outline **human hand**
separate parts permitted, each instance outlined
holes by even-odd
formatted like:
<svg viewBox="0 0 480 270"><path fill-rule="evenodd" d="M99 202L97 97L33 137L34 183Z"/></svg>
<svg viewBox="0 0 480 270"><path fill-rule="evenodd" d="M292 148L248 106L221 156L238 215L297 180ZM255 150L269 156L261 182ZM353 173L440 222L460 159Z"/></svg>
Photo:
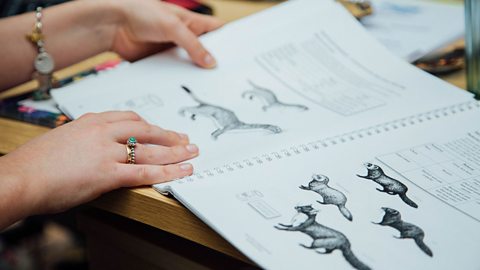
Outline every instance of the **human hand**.
<svg viewBox="0 0 480 270"><path fill-rule="evenodd" d="M159 51L174 43L185 49L195 63L202 67L210 68L215 66L215 61L198 40L197 36L220 27L222 23L214 17L197 14L174 5L157 0L84 0L82 1L71 1L44 9L42 19L42 31L45 37L45 48L55 61L56 69L64 68L85 59L106 51L115 51L126 60L136 60ZM3 39L10 42L0 42L0 57L2 61L0 65L0 91L30 80L34 69L32 65L38 52L33 49L31 42L27 41L24 34L31 32L34 19L34 13L27 13L0 20L0 32Z"/></svg>
<svg viewBox="0 0 480 270"><path fill-rule="evenodd" d="M167 42L173 42L186 50L193 62L202 67L211 68L216 65L216 61L200 42L197 37L202 34L213 30L223 25L223 23L215 17L198 14L172 4L156 0L144 0L140 1L132 0L115 0L113 3L122 14L119 27L117 27L112 46L112 50L116 52L126 59L133 60L141 58L159 50Z"/></svg>
<svg viewBox="0 0 480 270"><path fill-rule="evenodd" d="M190 144L187 136L172 131L168 131L147 123L136 114L132 112L107 112L96 114L87 114L72 122L57 128L31 141L1 159L2 172L16 175L16 187L12 188L13 192L22 193L16 195L27 201L27 210L25 215L58 212L91 200L106 192L117 188L153 184L191 175L193 171L192 165L187 163L179 163L197 156L198 148L194 145ZM126 164L127 153L125 143L132 135L140 142L135 146L136 164Z"/></svg>

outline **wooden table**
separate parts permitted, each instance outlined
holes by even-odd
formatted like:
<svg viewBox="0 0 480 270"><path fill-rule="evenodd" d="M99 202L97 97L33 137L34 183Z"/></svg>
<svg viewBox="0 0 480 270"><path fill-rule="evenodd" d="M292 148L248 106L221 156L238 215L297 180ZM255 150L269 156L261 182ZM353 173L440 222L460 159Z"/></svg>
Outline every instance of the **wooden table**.
<svg viewBox="0 0 480 270"><path fill-rule="evenodd" d="M244 267L249 260L237 250L175 200L161 195L149 187L115 190L88 204L97 210L83 211L79 219L79 225L86 234L89 248L91 265L92 269L130 269L134 267L141 269L156 269L167 265L169 269L175 268L200 269L219 266L201 262L206 258L212 258L221 264L232 266ZM0 154L6 154L31 139L48 131L50 129L21 122L0 118ZM272 2L255 2L228 0L204 0L214 8L217 16L226 21L234 20L274 5ZM85 61L62 71L61 75L67 76L79 70L84 70L116 55L107 53ZM460 87L465 89L465 73L461 71L443 78ZM35 85L31 82L14 89L20 92ZM203 255L199 257L191 256L200 248ZM112 264L111 256L116 256L115 265ZM173 251L177 245L182 246L181 250ZM195 250L184 253L193 245Z"/></svg>

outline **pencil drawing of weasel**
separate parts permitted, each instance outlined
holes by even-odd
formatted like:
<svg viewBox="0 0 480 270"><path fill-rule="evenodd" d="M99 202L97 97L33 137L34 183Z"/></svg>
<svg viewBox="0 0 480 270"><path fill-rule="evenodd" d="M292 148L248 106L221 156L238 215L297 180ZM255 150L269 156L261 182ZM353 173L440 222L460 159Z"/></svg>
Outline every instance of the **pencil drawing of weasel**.
<svg viewBox="0 0 480 270"><path fill-rule="evenodd" d="M221 135L228 131L236 130L253 129L263 129L273 133L278 133L282 132L281 128L273 125L263 124L251 124L240 121L234 112L219 106L209 104L198 99L191 91L191 90L184 86L181 87L200 105L192 107L186 107L181 109L179 112L183 117L187 113L191 114L191 119L195 120L197 115L203 115L212 118L219 127L211 135L215 140Z"/></svg>
<svg viewBox="0 0 480 270"><path fill-rule="evenodd" d="M259 86L252 82L253 81L248 80L249 84L254 88L251 90L249 90L242 93L242 98L248 97L251 101L255 97L259 98L266 104L262 108L265 112L269 109L274 107L278 107L295 108L302 111L305 111L309 109L307 106L296 104L289 104L279 101L275 94L270 90L266 88Z"/></svg>
<svg viewBox="0 0 480 270"><path fill-rule="evenodd" d="M377 183L384 188L382 189L377 188L378 191L386 193L390 195L398 195L405 203L414 208L418 208L417 204L409 198L408 198L406 194L409 188L401 182L388 176L383 172L382 168L377 165L369 163L365 163L364 165L368 172L366 176L358 175L356 176L363 178L371 180Z"/></svg>
<svg viewBox="0 0 480 270"><path fill-rule="evenodd" d="M347 197L341 192L329 186L328 187L329 179L326 175L314 174L311 181L309 182L308 187L301 185L300 188L304 190L308 190L313 191L317 193L322 197L323 201L317 201L318 203L326 205L329 204L336 205L343 216L349 220L352 221L353 218L351 213L345 206L347 201Z"/></svg>
<svg viewBox="0 0 480 270"><path fill-rule="evenodd" d="M343 233L322 225L315 221L318 211L310 205L298 206L294 208L299 213L307 215L307 219L303 222L297 225L287 225L279 223L278 226L273 226L279 230L292 231L298 231L308 235L313 239L313 241L310 246L299 244L303 247L309 249L314 249L317 253L324 254L329 254L338 249L341 251L344 257L354 268L362 270L368 270L370 268L358 259L351 250L351 245L347 237Z"/></svg>
<svg viewBox="0 0 480 270"><path fill-rule="evenodd" d="M406 239L410 238L414 240L418 247L425 253L431 257L433 257L433 254L429 247L425 244L423 240L425 235L423 230L419 227L413 224L405 222L402 220L400 212L392 208L382 207L385 213L381 222L377 223L374 222L372 223L384 226L389 226L396 229L400 232L400 237L394 237L400 239Z"/></svg>

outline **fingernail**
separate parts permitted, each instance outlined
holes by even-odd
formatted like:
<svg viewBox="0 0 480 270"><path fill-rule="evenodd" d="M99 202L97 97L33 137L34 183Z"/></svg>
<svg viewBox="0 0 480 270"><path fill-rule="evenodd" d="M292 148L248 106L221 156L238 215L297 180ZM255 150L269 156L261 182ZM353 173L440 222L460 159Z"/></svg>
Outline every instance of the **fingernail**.
<svg viewBox="0 0 480 270"><path fill-rule="evenodd" d="M204 65L209 68L212 68L216 66L216 64L217 64L215 59L208 53L207 53L204 58Z"/></svg>
<svg viewBox="0 0 480 270"><path fill-rule="evenodd" d="M188 140L189 139L188 135L182 133L178 133L178 134L180 138L180 139L184 140Z"/></svg>
<svg viewBox="0 0 480 270"><path fill-rule="evenodd" d="M180 169L184 171L188 171L192 170L193 166L189 163L184 163L186 164L181 164L180 167Z"/></svg>
<svg viewBox="0 0 480 270"><path fill-rule="evenodd" d="M186 148L188 152L193 153L197 153L198 151L198 147L194 144L188 144L190 145L186 145Z"/></svg>

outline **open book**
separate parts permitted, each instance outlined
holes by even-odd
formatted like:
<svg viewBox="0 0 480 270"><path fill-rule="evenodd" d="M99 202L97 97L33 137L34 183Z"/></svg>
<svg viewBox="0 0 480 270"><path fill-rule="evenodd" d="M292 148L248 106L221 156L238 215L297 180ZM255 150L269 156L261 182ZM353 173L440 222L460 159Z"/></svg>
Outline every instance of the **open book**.
<svg viewBox="0 0 480 270"><path fill-rule="evenodd" d="M201 219L262 267L272 269L312 268L359 269L478 269L480 262L476 256L480 247L479 219L480 215L480 106L470 94L419 70L392 55L369 35L342 7L332 1L298 0L288 2L228 25L201 38L220 63L215 70L201 70L191 65L183 49L174 49L95 78L87 79L52 94L63 111L75 118L85 113L109 110L134 110L151 122L167 128L185 132L201 148L201 156L194 160L195 172L193 176L153 187L158 191L171 193Z"/></svg>

